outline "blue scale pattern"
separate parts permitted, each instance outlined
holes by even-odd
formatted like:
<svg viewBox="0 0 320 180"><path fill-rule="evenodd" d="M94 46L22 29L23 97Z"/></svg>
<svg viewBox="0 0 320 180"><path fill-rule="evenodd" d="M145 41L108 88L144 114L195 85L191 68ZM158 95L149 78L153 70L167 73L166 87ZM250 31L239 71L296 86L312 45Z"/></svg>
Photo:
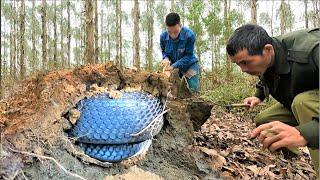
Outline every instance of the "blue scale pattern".
<svg viewBox="0 0 320 180"><path fill-rule="evenodd" d="M114 162L129 158L135 154L146 148L148 148L151 143L151 138L161 130L163 123L163 115L160 116L158 120L151 124L153 126L148 126L156 117L163 112L163 107L161 101L149 94L142 92L124 92L120 98L116 99L110 98L108 94L103 94L97 95L88 99L84 99L77 104L78 108L81 113L80 117L71 132L72 136L77 137L77 141L80 142L80 146L86 154L92 157L103 161ZM135 136L131 135L139 132L145 128L143 132Z"/></svg>
<svg viewBox="0 0 320 180"><path fill-rule="evenodd" d="M146 93L136 92L132 92L130 93L123 93L122 97L118 99L113 99L109 98L108 94L103 94L89 99L85 99L79 103L81 115L72 131L72 136L78 137L78 141L87 143L104 144L120 144L144 141L151 138L160 131L161 127L157 128L154 132L146 131L138 136L130 136L140 131L144 128L156 117L161 113L163 109L160 100Z"/></svg>
<svg viewBox="0 0 320 180"><path fill-rule="evenodd" d="M118 162L122 160L127 159L136 155L148 149L150 145L152 140L147 140L142 142L136 143L125 144L119 145L104 145L94 144L80 143L79 145L82 150L89 156L102 161L113 162Z"/></svg>

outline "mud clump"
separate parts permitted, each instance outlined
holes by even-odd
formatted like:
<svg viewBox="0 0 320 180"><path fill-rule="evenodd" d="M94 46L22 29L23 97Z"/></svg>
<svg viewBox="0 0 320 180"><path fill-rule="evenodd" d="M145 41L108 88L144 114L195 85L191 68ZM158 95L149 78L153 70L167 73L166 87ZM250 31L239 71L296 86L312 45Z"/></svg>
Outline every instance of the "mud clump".
<svg viewBox="0 0 320 180"><path fill-rule="evenodd" d="M137 177L152 179L197 179L204 174L198 170L190 148L192 141L195 123L201 123L205 121L194 122L190 119L199 119L190 114L190 101L180 98L176 93L182 91L176 88L175 83L160 73L136 72L130 69L120 70L111 64L81 66L73 70L43 73L26 80L7 97L1 100L0 109L1 155L1 165L0 178L5 178L51 179L72 179L76 178L93 179L103 179L107 178L120 179L133 179ZM165 125L159 134L155 136L151 147L145 155L119 163L114 164L98 161L84 154L74 143L74 139L68 137L67 133L72 127L79 115L74 108L80 100L91 95L94 87L96 92L106 89L114 91L133 88L148 92L167 101L168 112L165 116ZM190 93L183 93L188 95L190 98Z"/></svg>

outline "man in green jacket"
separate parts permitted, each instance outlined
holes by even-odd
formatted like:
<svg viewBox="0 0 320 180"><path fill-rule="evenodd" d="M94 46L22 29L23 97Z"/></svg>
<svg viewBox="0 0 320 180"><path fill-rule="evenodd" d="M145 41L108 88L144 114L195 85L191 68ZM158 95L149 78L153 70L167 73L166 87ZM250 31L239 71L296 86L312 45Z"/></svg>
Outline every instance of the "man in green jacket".
<svg viewBox="0 0 320 180"><path fill-rule="evenodd" d="M278 102L274 105L266 109L255 117L255 122L258 127L251 132L251 138L257 137L264 147L272 151L282 148L292 148L308 146L314 166L317 172L319 168L319 49L320 33L319 28L298 31L277 37L270 37L262 27L248 24L236 29L227 44L226 50L231 61L239 66L243 72L259 77L260 80L256 86L257 88L255 96L246 98L243 102L252 108L260 103L271 94ZM275 136L268 136L266 132L272 132Z"/></svg>

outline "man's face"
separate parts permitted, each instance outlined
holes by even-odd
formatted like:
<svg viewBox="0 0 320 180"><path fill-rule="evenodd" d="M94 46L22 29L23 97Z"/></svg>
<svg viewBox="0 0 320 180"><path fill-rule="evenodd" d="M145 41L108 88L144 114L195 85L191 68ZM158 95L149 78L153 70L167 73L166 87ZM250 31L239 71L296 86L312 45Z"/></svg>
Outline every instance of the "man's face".
<svg viewBox="0 0 320 180"><path fill-rule="evenodd" d="M171 38L175 40L179 35L181 29L181 25L179 24L178 24L174 26L167 26L167 30Z"/></svg>
<svg viewBox="0 0 320 180"><path fill-rule="evenodd" d="M246 49L241 50L237 52L234 56L229 56L229 59L230 57L232 63L235 63L241 68L242 72L245 72L251 75L258 76L262 75L267 69L267 68L271 66L273 62L274 53L272 45L270 45L266 50L266 47L265 47L262 55L252 55L254 56L249 55L248 50Z"/></svg>

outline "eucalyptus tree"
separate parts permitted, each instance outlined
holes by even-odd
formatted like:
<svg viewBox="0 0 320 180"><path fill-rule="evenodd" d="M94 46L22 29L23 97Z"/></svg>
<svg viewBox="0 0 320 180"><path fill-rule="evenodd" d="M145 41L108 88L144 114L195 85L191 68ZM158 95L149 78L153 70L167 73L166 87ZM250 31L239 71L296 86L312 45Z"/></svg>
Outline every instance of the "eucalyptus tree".
<svg viewBox="0 0 320 180"><path fill-rule="evenodd" d="M259 0L250 0L251 10L251 23L253 24L257 24L257 1Z"/></svg>
<svg viewBox="0 0 320 180"><path fill-rule="evenodd" d="M221 38L223 26L223 21L219 15L221 12L221 1L219 0L210 0L208 1L209 5L209 9L208 14L204 20L205 25L210 41L211 56L212 72L214 72L214 70L218 68L219 62L219 51L220 47L218 46L218 42L219 38Z"/></svg>
<svg viewBox="0 0 320 180"><path fill-rule="evenodd" d="M186 13L187 9L187 0L180 0L176 2L176 6L180 8L175 8L175 10L180 16L182 25L186 25L185 22L186 16L185 18L187 11Z"/></svg>
<svg viewBox="0 0 320 180"><path fill-rule="evenodd" d="M67 31L67 48L68 68L72 67L71 66L70 49L71 51L71 34L70 30L71 32L70 23L70 2L71 4L70 0L67 0L67 12L68 16Z"/></svg>
<svg viewBox="0 0 320 180"><path fill-rule="evenodd" d="M310 27L308 25L308 0L304 0L304 8L305 12L304 10L305 24L305 28L306 28Z"/></svg>
<svg viewBox="0 0 320 180"><path fill-rule="evenodd" d="M86 34L85 43L86 41L85 48L85 62L90 64L94 64L94 58L92 58L94 54L94 29L93 10L93 2L92 0L88 0L86 1L85 2L85 28Z"/></svg>
<svg viewBox="0 0 320 180"><path fill-rule="evenodd" d="M115 64L120 68L122 68L121 55L121 2L120 0L116 0L115 3L116 9L115 7L116 23L116 42L116 51Z"/></svg>
<svg viewBox="0 0 320 180"><path fill-rule="evenodd" d="M20 80L24 79L25 77L26 70L25 65L25 40L24 36L25 32L25 4L24 0L22 0L20 1L19 16L19 47L20 51L19 60L20 69L19 67L20 73Z"/></svg>
<svg viewBox="0 0 320 180"><path fill-rule="evenodd" d="M98 39L99 41L98 32L98 4L97 0L94 0L94 24L95 28L94 33L95 44L94 57L95 63L96 63L100 62L98 61L99 57L99 52Z"/></svg>
<svg viewBox="0 0 320 180"><path fill-rule="evenodd" d="M290 32L292 31L294 23L294 19L295 19L293 12L292 12L290 4L285 2L284 0L281 0L281 3L279 9L277 11L277 16L280 17L280 30L281 34L282 34L286 33L289 28Z"/></svg>
<svg viewBox="0 0 320 180"><path fill-rule="evenodd" d="M201 79L201 77L202 67L204 63L202 60L202 55L207 48L207 42L204 38L205 34L204 27L204 17L202 17L202 12L205 7L204 1L200 0L191 0L190 3L189 1L190 5L188 8L188 12L186 15L186 19L188 20L190 29L196 34L196 42L195 47L196 53L198 57L199 63L199 75Z"/></svg>
<svg viewBox="0 0 320 180"><path fill-rule="evenodd" d="M265 25L269 27L270 29L270 33L272 30L272 24L271 26L272 21L270 15L269 16L268 12L263 12L259 14L259 22L260 22L259 24Z"/></svg>
<svg viewBox="0 0 320 180"><path fill-rule="evenodd" d="M153 45L154 25L154 10L153 12L154 4L154 0L147 0L147 17L146 15L147 21L147 48L146 50L147 70L151 71L153 68Z"/></svg>
<svg viewBox="0 0 320 180"><path fill-rule="evenodd" d="M46 70L47 68L47 27L46 29L47 24L46 9L46 0L42 0L41 12L42 28L42 36L41 34L42 42L42 69Z"/></svg>
<svg viewBox="0 0 320 180"><path fill-rule="evenodd" d="M167 9L165 5L165 0L158 0L160 1L156 1L155 14L157 22L158 23L161 30L161 31L165 31L166 29L165 19L164 19L167 13L168 13Z"/></svg>
<svg viewBox="0 0 320 180"><path fill-rule="evenodd" d="M140 30L139 26L140 12L139 4L138 0L134 0L134 6L132 12L133 22L134 26L133 33L133 63L135 67L136 67L139 72L140 70L140 34L139 36Z"/></svg>
<svg viewBox="0 0 320 180"><path fill-rule="evenodd" d="M58 65L57 58L57 25L56 18L57 20L57 15L56 0L54 0L54 15L53 19L54 29L54 40L53 38L54 44L54 57L53 59L54 67L56 70ZM62 63L62 58L61 61ZM60 33L62 33L61 31Z"/></svg>

